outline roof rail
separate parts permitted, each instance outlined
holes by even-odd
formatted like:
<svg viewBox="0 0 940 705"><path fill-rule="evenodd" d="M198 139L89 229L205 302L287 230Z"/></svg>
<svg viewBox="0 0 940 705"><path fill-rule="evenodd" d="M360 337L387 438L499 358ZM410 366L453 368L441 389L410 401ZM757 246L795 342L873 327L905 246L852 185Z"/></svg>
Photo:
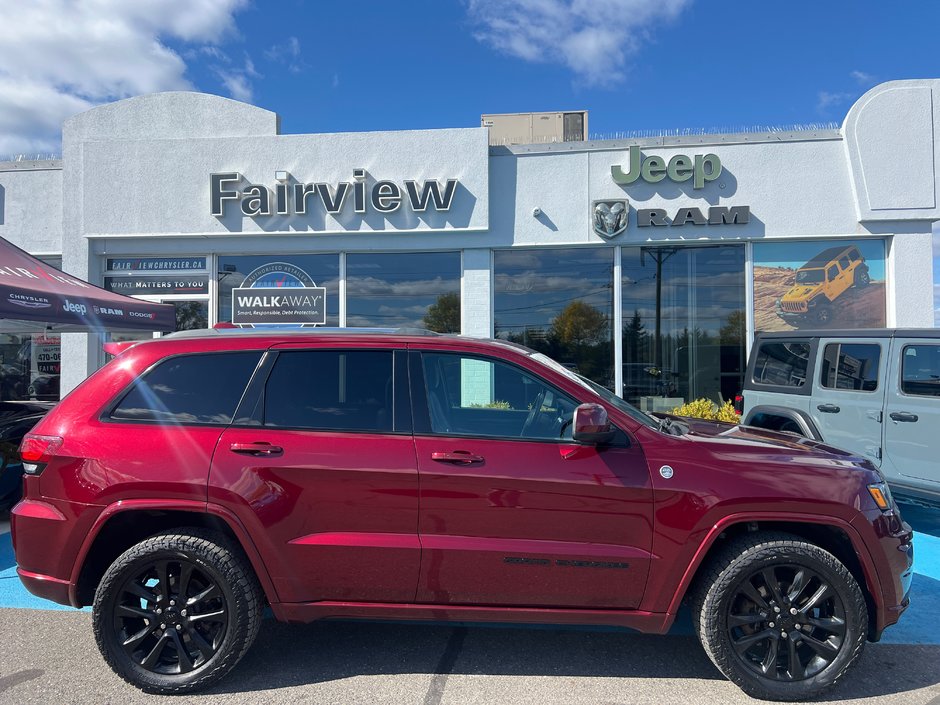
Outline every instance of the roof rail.
<svg viewBox="0 0 940 705"><path fill-rule="evenodd" d="M285 335L309 335L332 334L355 335L397 335L420 336L437 336L442 334L430 330L413 327L385 328L375 327L367 328L333 327L319 326L313 327L291 328L270 327L246 328L223 326L206 329L200 329L180 331L169 334L163 338L190 338L197 337L220 336Z"/></svg>

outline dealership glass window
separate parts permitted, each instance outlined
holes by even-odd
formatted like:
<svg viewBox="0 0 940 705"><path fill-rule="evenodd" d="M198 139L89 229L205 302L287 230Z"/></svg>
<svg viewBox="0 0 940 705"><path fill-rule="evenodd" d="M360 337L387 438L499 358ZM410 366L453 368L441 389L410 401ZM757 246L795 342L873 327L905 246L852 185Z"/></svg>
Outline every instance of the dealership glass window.
<svg viewBox="0 0 940 705"><path fill-rule="evenodd" d="M645 411L667 411L693 399L706 398L718 403L732 398L741 391L745 364L745 249L743 244L693 247L658 246L622 247L622 353L624 398Z"/></svg>
<svg viewBox="0 0 940 705"><path fill-rule="evenodd" d="M496 337L525 345L548 355L567 367L610 389L614 388L613 295L613 248L565 248L561 249L537 249L499 250L494 252L494 332Z"/></svg>
<svg viewBox="0 0 940 705"><path fill-rule="evenodd" d="M881 347L877 344L835 344L826 344L823 354L820 383L825 388L844 390L867 391L875 391L877 387Z"/></svg>
<svg viewBox="0 0 940 705"><path fill-rule="evenodd" d="M339 254L316 254L312 255L266 255L218 256L217 276L218 280L218 321L232 322L232 292L235 288L256 286L277 287L317 286L326 288L326 326L339 326Z"/></svg>
<svg viewBox="0 0 940 705"><path fill-rule="evenodd" d="M459 252L434 252L410 253L351 253L346 256L346 325L352 327L411 327L424 328L443 333L460 333L460 290L461 260Z"/></svg>

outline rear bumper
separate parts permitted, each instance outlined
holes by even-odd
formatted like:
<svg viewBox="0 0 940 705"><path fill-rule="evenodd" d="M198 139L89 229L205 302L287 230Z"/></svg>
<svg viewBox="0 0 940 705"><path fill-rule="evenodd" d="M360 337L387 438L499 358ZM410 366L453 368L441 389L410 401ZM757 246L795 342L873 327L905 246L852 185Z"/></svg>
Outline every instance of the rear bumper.
<svg viewBox="0 0 940 705"><path fill-rule="evenodd" d="M70 582L56 577L24 570L18 567L17 573L21 581L28 591L35 596L65 605L70 605Z"/></svg>
<svg viewBox="0 0 940 705"><path fill-rule="evenodd" d="M11 529L18 576L28 591L35 595L64 605L77 606L71 599L73 573L76 557L83 541L91 529L95 519L101 512L102 507L46 498L38 499L25 499L17 504L11 512Z"/></svg>

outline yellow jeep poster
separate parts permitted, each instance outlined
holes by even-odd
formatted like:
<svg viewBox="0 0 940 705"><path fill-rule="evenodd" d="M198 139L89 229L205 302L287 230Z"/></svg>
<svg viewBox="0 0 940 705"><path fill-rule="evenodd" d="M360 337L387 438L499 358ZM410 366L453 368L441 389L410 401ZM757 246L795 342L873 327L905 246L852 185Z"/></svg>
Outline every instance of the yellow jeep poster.
<svg viewBox="0 0 940 705"><path fill-rule="evenodd" d="M754 318L756 331L784 331L805 328L872 328L885 327L885 249L883 240L842 240L837 242L831 241L813 241L760 243L754 244Z"/></svg>

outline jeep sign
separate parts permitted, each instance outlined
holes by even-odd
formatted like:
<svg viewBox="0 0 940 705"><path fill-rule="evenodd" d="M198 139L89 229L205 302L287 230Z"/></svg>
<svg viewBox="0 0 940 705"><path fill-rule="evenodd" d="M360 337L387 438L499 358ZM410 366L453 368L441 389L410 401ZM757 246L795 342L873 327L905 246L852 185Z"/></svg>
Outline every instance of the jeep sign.
<svg viewBox="0 0 940 705"><path fill-rule="evenodd" d="M642 157L639 146L630 146L628 168L626 173L620 165L612 165L611 174L615 184L630 185L641 179L648 183L657 183L668 177L673 182L684 182L692 179L693 189L702 189L705 184L718 178L722 171L720 158L715 154L698 154L693 157L682 154L675 155L666 162L664 157L656 156Z"/></svg>

